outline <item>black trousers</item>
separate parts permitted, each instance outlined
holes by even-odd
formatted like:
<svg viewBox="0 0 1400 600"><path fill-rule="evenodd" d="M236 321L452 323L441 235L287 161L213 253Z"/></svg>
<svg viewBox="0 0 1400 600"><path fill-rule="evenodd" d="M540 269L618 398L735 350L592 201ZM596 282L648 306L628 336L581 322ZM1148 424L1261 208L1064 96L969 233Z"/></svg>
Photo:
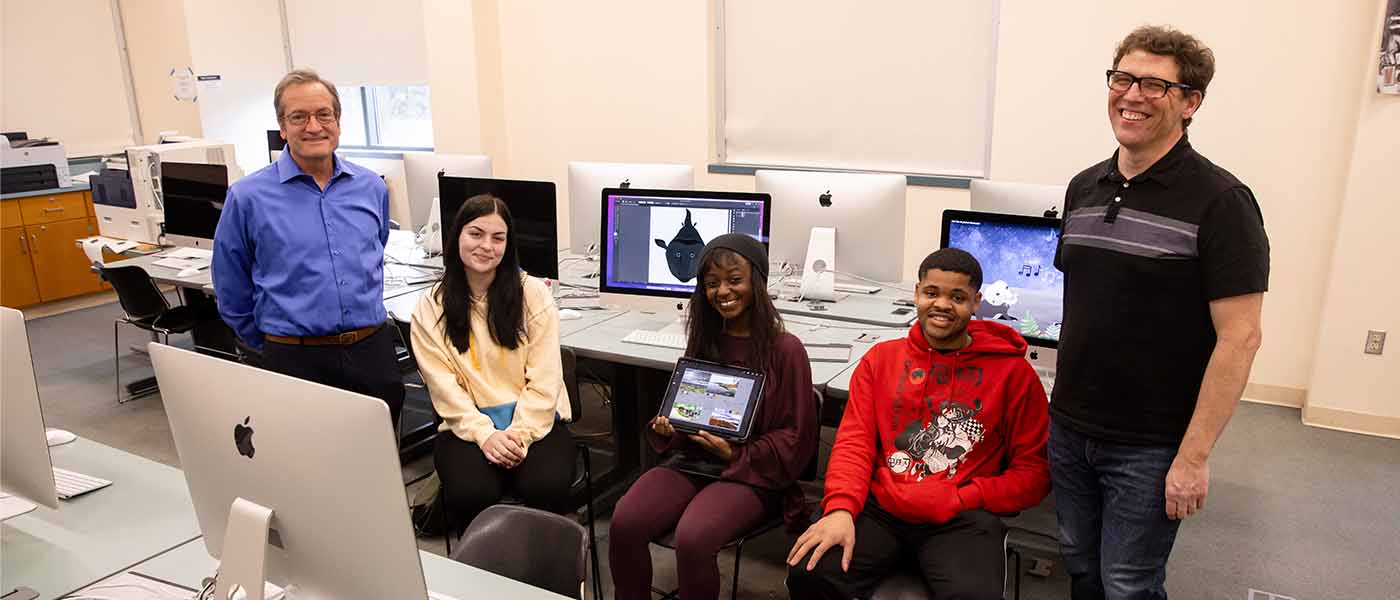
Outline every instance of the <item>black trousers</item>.
<svg viewBox="0 0 1400 600"><path fill-rule="evenodd" d="M351 345L310 346L265 342L262 354L262 367L268 370L381 399L388 405L393 423L396 428L404 402L405 393L394 350L395 335L390 324L381 328L369 337Z"/></svg>
<svg viewBox="0 0 1400 600"><path fill-rule="evenodd" d="M817 598L832 599L868 598L882 581L898 570L920 573L936 599L1001 600L1004 586L1005 568L1004 540L1006 528L998 516L981 510L965 511L947 522L939 524L913 524L902 521L879 507L872 498L855 521L855 546L848 572L841 571L842 547L829 548L812 571L806 571L807 557L788 570L787 585L791 599Z"/></svg>
<svg viewBox="0 0 1400 600"><path fill-rule="evenodd" d="M525 460L513 469L507 469L489 462L477 444L463 440L451 431L439 431L435 441L434 462L442 486L441 491L445 507L450 513L450 523L457 528L465 527L483 510L500 501L510 490L529 507L561 513L569 509L569 496L574 477L575 447L571 434L562 423L556 423L549 433L529 446Z"/></svg>

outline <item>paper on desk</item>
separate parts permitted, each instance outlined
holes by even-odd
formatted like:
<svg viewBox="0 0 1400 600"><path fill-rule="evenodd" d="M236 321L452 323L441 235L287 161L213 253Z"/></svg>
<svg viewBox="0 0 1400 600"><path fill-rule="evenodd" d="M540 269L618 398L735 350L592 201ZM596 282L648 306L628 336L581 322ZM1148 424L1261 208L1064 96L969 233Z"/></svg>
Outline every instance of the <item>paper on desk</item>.
<svg viewBox="0 0 1400 600"><path fill-rule="evenodd" d="M104 265L105 261L102 253L102 249L106 244L106 239L99 237L83 240L82 244L83 250L90 263L94 263L100 265Z"/></svg>

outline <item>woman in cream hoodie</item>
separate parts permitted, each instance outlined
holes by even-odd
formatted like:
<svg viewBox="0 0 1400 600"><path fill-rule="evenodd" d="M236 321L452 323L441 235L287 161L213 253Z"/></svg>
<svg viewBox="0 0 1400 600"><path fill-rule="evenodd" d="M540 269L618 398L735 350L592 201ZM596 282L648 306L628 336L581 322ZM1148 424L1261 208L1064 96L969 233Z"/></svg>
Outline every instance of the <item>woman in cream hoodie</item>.
<svg viewBox="0 0 1400 600"><path fill-rule="evenodd" d="M561 367L557 310L546 284L519 271L511 216L505 204L495 196L479 195L467 200L444 233L444 279L419 301L412 317L412 341L418 365L442 422L435 442L434 461L442 486L443 499L454 523L464 525L511 489L529 506L558 512L564 510L573 476L573 442L567 429L555 423L571 418Z"/></svg>

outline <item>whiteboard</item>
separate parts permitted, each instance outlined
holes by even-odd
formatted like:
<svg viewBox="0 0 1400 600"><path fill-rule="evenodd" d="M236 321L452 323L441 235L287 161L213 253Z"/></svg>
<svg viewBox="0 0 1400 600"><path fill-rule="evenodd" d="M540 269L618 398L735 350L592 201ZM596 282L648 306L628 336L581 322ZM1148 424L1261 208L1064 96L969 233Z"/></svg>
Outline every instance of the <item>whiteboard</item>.
<svg viewBox="0 0 1400 600"><path fill-rule="evenodd" d="M717 55L717 145L720 162L734 164L880 171L962 177L985 177L989 158L999 2L982 0L893 0L876 3L841 2L834 0L765 0L761 2L722 0L719 7Z"/></svg>

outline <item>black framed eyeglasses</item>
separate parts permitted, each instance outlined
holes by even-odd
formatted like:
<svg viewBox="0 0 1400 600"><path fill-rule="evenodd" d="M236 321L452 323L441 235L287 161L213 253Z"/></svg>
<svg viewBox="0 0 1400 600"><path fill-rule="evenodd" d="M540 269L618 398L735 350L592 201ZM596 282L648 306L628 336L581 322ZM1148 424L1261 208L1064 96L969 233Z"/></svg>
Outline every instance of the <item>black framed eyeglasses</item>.
<svg viewBox="0 0 1400 600"><path fill-rule="evenodd" d="M1117 92L1124 93L1128 91L1134 83L1138 84L1140 91L1144 97L1152 99L1162 98L1174 87L1179 88L1185 93L1197 89L1190 85L1171 81L1155 77L1139 77L1123 71L1108 69L1106 73L1107 85L1109 89Z"/></svg>

